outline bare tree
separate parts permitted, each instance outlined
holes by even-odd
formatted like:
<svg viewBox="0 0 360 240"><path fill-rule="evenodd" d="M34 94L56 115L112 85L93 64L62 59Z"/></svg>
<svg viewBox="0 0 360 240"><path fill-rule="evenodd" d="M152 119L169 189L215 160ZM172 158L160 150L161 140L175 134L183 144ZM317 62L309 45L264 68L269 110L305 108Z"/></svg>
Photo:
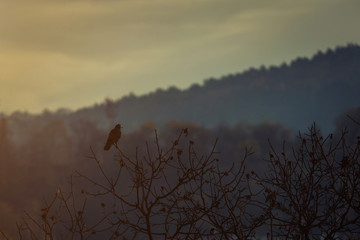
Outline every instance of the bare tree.
<svg viewBox="0 0 360 240"><path fill-rule="evenodd" d="M359 237L359 225L360 221L359 208L359 191L360 187L359 168L359 143L349 146L344 137L345 132L336 138L331 134L324 139L314 124L305 135L299 135L299 146L293 149L291 154L287 153L284 143L283 150L279 152L272 147L267 162L269 163L268 172L263 176L254 175L264 190L264 204L268 210L267 219L267 225L269 226L268 237L272 239L277 237L296 239L347 239L355 236Z"/></svg>
<svg viewBox="0 0 360 240"><path fill-rule="evenodd" d="M244 158L235 163L228 169L222 169L216 147L217 139L208 154L199 155L196 151L195 143L188 138L188 129L183 129L177 138L164 149L160 145L156 132L153 144L147 142L144 149L137 148L133 157L123 151L116 145L117 151L114 162L108 166L100 161L92 149L89 157L98 171L98 177L90 177L78 171L71 177L70 188L66 191L58 189L53 199L46 203L39 216L35 217L26 212L24 222L19 226L19 239L124 239L248 239L255 236L255 230L265 221L258 202L254 200L258 193L252 192L249 175L245 171L245 160L252 152L245 150Z"/></svg>
<svg viewBox="0 0 360 240"><path fill-rule="evenodd" d="M349 144L345 137L347 132L323 137L314 124L305 135L299 134L298 145L288 149L284 142L283 149L279 151L270 144L269 156L264 163L268 163L267 171L262 174L246 170L245 164L252 152L245 149L243 158L226 168L222 166L217 146L217 139L207 153L201 154L197 151L196 145L188 135L188 129L182 129L177 138L166 144L160 144L156 130L154 141L145 143L144 148L138 148L131 154L115 145L116 151L113 161L101 160L91 148L89 162L97 172L97 175L88 175L77 171L70 179L70 183L67 189L58 189L54 197L45 203L38 216L25 212L24 221L18 227L18 239L254 239L266 236L270 239L359 239L360 232L360 141ZM4 232L0 231L0 236L6 239L10 239Z"/></svg>

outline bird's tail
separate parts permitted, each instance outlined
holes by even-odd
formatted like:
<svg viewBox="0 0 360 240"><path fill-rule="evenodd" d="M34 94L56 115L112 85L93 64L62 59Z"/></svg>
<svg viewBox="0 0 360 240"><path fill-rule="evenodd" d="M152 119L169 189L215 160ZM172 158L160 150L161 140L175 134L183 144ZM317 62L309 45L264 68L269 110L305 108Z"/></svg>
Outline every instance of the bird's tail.
<svg viewBox="0 0 360 240"><path fill-rule="evenodd" d="M104 147L105 152L106 151L110 149L111 145L112 144L106 144Z"/></svg>

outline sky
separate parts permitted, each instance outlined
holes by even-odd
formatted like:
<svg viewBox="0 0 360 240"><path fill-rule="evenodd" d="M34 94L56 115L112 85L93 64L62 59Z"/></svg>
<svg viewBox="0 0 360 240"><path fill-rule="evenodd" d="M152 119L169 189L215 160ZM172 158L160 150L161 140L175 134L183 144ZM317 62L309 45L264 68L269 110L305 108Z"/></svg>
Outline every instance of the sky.
<svg viewBox="0 0 360 240"><path fill-rule="evenodd" d="M103 102L105 98L118 99L131 93L138 95L146 94L160 88L166 89L172 85L184 90L196 82L200 84L206 79L240 72L252 67L257 68L261 66L279 65L299 57L310 57L319 50L323 51L350 43L360 43L360 33L358 26L360 22L360 0L354 0L191 0L19 0L0 0L0 112L9 114L15 111L26 111L32 113L39 113L46 109L54 111L60 108L65 108L73 110Z"/></svg>

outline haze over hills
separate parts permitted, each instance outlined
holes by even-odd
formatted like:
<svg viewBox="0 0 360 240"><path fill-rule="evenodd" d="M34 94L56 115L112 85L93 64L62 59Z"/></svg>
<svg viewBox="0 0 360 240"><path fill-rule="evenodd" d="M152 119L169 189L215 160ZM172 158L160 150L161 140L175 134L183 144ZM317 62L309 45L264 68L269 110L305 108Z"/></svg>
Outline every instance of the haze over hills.
<svg viewBox="0 0 360 240"><path fill-rule="evenodd" d="M232 126L240 122L255 124L266 122L279 123L296 131L303 131L315 121L325 133L333 130L335 118L348 109L358 107L360 102L360 46L356 44L349 44L344 47L338 47L333 50L329 49L325 52L318 51L311 59L299 57L287 64L285 63L279 66L261 67L257 69L252 68L242 73L230 74L217 79L213 78L204 81L203 85L195 84L185 90L180 90L175 87L171 87L165 90L159 89L146 95L138 96L131 94L116 100L107 99L104 103L95 105L72 112L62 109L54 113L46 111L39 115L16 112L9 116L7 120L15 119L31 121L36 125L41 125L43 119L62 119L68 126L72 122L83 119L104 130L112 127L115 122L122 122L125 132L130 132L139 127L145 122L155 122L158 128L171 121L191 121L201 126L210 127L226 124Z"/></svg>
<svg viewBox="0 0 360 240"><path fill-rule="evenodd" d="M49 196L60 185L64 186L70 173L77 169L91 176L99 176L87 159L90 145L104 164L114 164L112 151L102 151L109 129L113 128L115 122L121 122L124 132L119 144L123 152L132 153L146 141L153 142L154 127L158 129L160 139L167 143L177 136L179 129L188 128L200 154L206 152L219 137L218 149L221 154L221 164L225 165L241 160L245 148L250 147L255 153L248 162L248 168L261 172L265 166L262 161L269 153L269 139L274 148L281 149L285 140L289 147L296 142L296 134L298 130L303 131L315 121L325 133L330 130L339 133L346 126L351 133L349 137L350 141L357 138L360 132L358 124L347 117L347 115L360 122L359 94L360 84L360 45L349 45L324 52L318 52L311 59L299 58L290 63L275 67L264 67L205 81L203 85L194 85L186 90L180 90L174 87L164 90L160 90L141 96L130 95L117 100L108 100L104 103L72 112L61 109L54 113L46 111L38 115L18 112L0 117L0 174L3 178L0 182L0 226L16 233L15 221L21 218L24 209L41 209L42 196Z"/></svg>
<svg viewBox="0 0 360 240"><path fill-rule="evenodd" d="M205 80L202 86L196 84L185 90L180 90L175 87L171 87L165 90L161 89L143 96L135 96L131 94L118 100L106 100L104 104L82 109L70 114L69 118L84 118L95 122L102 128L107 128L115 122L120 120L129 132L138 127L145 121L153 121L160 126L172 120L181 121L193 121L202 126L211 127L221 124L233 125L239 122L246 122L254 124L266 121L282 123L296 131L305 129L315 121L319 124L324 131L332 131L336 117L347 109L357 107L360 101L360 46L355 44L349 44L345 47L338 47L334 50L329 49L325 52L318 51L312 58L297 58L288 64L284 63L280 66L262 67L258 69L252 68L244 72L224 76L219 79L212 78Z"/></svg>

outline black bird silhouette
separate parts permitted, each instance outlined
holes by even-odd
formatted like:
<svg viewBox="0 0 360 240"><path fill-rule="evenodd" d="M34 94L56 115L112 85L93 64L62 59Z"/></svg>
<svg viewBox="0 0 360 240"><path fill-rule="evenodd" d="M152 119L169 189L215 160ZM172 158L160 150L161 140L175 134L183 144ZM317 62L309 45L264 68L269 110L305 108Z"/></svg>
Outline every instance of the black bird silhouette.
<svg viewBox="0 0 360 240"><path fill-rule="evenodd" d="M113 144L116 144L117 146L117 143L121 136L121 128L122 128L120 124L117 124L110 132L108 136L108 138L106 143L104 147L104 150L109 150Z"/></svg>

